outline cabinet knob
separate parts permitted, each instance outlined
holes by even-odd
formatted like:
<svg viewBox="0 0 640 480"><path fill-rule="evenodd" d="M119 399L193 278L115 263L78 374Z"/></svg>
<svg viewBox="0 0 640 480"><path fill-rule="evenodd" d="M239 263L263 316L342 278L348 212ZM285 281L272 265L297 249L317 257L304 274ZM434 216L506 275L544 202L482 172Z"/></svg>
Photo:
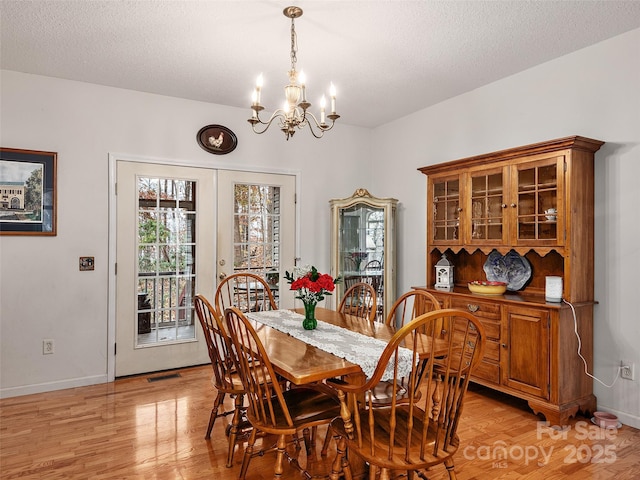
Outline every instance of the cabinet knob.
<svg viewBox="0 0 640 480"><path fill-rule="evenodd" d="M468 304L467 307L468 311L472 313L474 313L480 309L479 305L472 304Z"/></svg>
<svg viewBox="0 0 640 480"><path fill-rule="evenodd" d="M511 203L510 205L513 209L514 207L515 209L516 205L515 203Z"/></svg>
<svg viewBox="0 0 640 480"><path fill-rule="evenodd" d="M463 209L460 207L458 209L457 207L457 212L462 212Z"/></svg>
<svg viewBox="0 0 640 480"><path fill-rule="evenodd" d="M502 348L506 349L507 348L507 344L503 343L501 344Z"/></svg>
<svg viewBox="0 0 640 480"><path fill-rule="evenodd" d="M501 208L503 208L503 209L507 207L507 205L503 203L502 205L501 203Z"/></svg>

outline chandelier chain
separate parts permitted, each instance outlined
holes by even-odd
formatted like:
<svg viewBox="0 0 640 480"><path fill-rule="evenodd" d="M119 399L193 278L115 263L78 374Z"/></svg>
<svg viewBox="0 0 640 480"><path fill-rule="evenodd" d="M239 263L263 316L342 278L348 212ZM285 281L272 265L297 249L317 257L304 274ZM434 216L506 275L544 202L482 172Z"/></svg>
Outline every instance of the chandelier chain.
<svg viewBox="0 0 640 480"><path fill-rule="evenodd" d="M290 54L291 58L291 70L295 72L297 60L297 36L295 31L294 18L293 16L291 19L291 50Z"/></svg>

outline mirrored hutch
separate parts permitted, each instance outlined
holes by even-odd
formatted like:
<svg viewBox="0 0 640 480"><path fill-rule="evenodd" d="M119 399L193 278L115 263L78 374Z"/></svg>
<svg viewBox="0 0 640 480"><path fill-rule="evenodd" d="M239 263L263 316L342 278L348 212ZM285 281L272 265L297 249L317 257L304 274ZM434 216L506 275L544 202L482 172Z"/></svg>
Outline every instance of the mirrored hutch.
<svg viewBox="0 0 640 480"><path fill-rule="evenodd" d="M396 209L398 200L393 198L379 198L372 196L365 188L359 188L348 198L330 200L331 214L331 274L342 279L337 288L335 302L339 303L345 291L353 282L362 281L372 283L378 294L378 320L384 320L388 310L395 300L396 284L396 256L395 251Z"/></svg>

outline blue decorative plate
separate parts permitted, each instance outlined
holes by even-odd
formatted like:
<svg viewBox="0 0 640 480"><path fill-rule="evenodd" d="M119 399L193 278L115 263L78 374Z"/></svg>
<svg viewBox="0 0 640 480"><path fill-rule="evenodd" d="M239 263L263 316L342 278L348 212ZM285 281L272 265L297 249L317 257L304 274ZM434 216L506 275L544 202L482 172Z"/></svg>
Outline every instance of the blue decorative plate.
<svg viewBox="0 0 640 480"><path fill-rule="evenodd" d="M531 266L528 260L513 250L502 256L498 251L494 250L488 257L483 267L488 281L507 282L507 290L514 291L521 290L531 277Z"/></svg>

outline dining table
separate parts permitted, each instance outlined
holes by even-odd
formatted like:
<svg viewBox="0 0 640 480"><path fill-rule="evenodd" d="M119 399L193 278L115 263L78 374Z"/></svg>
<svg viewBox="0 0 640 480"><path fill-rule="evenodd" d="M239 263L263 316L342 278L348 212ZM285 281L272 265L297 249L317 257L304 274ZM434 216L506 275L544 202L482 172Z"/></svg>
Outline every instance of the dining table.
<svg viewBox="0 0 640 480"><path fill-rule="evenodd" d="M263 322L264 318L272 317L274 313L264 312L254 312L245 314L258 334L276 373L295 385L305 385L333 378L347 377L351 383L364 382L366 375L361 363L343 357L311 344ZM363 345L375 339L385 344L392 338L396 331L395 327L321 307L316 307L316 317L319 324L326 323L344 329L344 334L356 334L354 342L361 341ZM432 346L430 342L425 342L419 354L422 360L433 354L439 355L446 351L448 342L443 341ZM300 329L302 329L303 307L290 310L300 315ZM307 331L307 338L313 337L315 331Z"/></svg>

